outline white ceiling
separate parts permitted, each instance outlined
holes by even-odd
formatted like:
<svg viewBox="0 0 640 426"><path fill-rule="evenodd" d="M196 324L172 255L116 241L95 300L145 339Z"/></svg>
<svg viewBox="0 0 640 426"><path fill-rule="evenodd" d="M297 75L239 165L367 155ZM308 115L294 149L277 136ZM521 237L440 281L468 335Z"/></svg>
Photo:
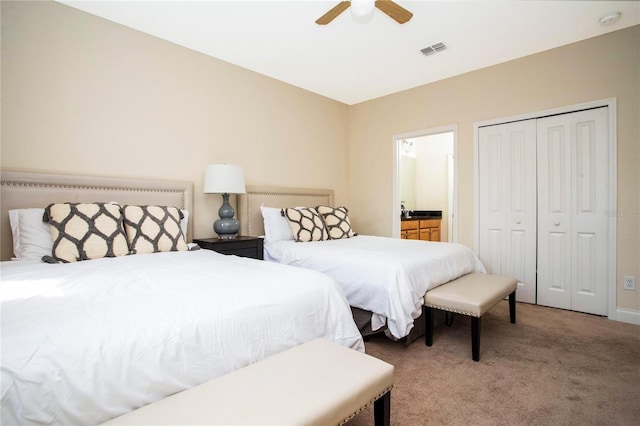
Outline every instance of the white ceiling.
<svg viewBox="0 0 640 426"><path fill-rule="evenodd" d="M340 0L254 1L60 1L73 7L336 100L351 105L453 76L631 26L640 23L640 1L517 1L513 0L431 1L396 1L415 15L408 23L401 26L377 9L370 23L362 24L353 21L348 9L327 26L318 26L314 21L335 5ZM609 12L622 12L622 20L611 26L600 26L599 19ZM420 49L439 42L447 44L446 50L428 57L420 53Z"/></svg>

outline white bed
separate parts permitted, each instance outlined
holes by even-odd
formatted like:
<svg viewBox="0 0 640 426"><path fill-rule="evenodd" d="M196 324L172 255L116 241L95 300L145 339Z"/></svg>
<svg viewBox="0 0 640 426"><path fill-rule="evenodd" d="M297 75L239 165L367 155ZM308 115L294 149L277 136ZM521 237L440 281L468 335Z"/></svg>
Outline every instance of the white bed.
<svg viewBox="0 0 640 426"><path fill-rule="evenodd" d="M202 250L120 256L60 264L48 264L29 260L5 261L0 264L0 277L2 365L0 424L97 424L149 403L312 339L324 338L363 352L363 343L341 289L331 278L318 272ZM53 200L68 200L67 195L73 194L74 201L116 201L136 194L147 203L172 203L177 199L181 208L190 209L190 184L184 184L185 194L153 189L149 195L143 189L149 181L107 179L109 185L101 186L101 178L91 178L2 172L3 233L7 232L6 211L12 208L39 207Z"/></svg>
<svg viewBox="0 0 640 426"><path fill-rule="evenodd" d="M424 294L429 290L471 272L485 272L485 268L472 250L462 244L407 240L370 236L356 236L349 238L322 241L298 242L290 239L266 238L264 246L266 260L306 268L327 274L341 285L351 306L372 313L370 327L374 332L386 325L388 334L395 339L401 339L409 335L414 326L414 320L421 315ZM239 198L239 216L246 235L265 235L261 207L279 208L301 206L333 206L333 194L331 190L264 187L247 187L247 193Z"/></svg>
<svg viewBox="0 0 640 426"><path fill-rule="evenodd" d="M297 266L325 273L337 281L342 287L350 305L373 313L370 324L374 331L386 325L389 332L396 340L407 336L413 327L414 320L421 315L424 294L429 290L463 275L473 272L485 272L476 255L465 246L458 244L396 239L372 236L356 236L352 238L302 243L291 241L265 242L265 259L288 265Z"/></svg>

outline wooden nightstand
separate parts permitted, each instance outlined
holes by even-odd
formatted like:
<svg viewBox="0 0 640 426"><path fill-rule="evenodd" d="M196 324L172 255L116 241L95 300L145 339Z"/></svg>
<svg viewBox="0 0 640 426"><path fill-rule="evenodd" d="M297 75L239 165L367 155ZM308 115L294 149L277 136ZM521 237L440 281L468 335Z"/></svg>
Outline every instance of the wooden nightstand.
<svg viewBox="0 0 640 426"><path fill-rule="evenodd" d="M263 238L259 237L239 236L234 239L221 239L217 238L195 239L192 241L197 244L203 249L212 250L227 255L233 255L263 260Z"/></svg>

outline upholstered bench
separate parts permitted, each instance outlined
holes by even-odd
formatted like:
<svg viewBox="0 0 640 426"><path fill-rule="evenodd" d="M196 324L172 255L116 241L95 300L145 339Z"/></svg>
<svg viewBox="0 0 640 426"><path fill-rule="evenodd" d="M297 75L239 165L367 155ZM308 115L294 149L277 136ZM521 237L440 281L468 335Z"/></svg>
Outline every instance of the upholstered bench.
<svg viewBox="0 0 640 426"><path fill-rule="evenodd" d="M250 425L335 425L345 423L373 402L375 425L390 425L390 394L394 378L394 367L386 362L326 340L319 339L295 347L248 366L153 403L111 420L104 424L151 425L169 424Z"/></svg>
<svg viewBox="0 0 640 426"><path fill-rule="evenodd" d="M472 358L476 363L479 359L480 339L481 317L501 300L509 295L510 323L516 323L515 299L517 280L513 278L487 274L471 273L437 287L427 292L424 297L423 311L425 320L426 332L426 346L433 346L433 309L437 309L470 316L472 329Z"/></svg>

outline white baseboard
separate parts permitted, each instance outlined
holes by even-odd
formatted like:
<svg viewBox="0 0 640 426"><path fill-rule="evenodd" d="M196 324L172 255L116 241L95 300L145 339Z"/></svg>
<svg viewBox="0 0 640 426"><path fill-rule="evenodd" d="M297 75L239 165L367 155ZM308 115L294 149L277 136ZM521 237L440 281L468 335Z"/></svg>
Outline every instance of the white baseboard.
<svg viewBox="0 0 640 426"><path fill-rule="evenodd" d="M638 325L640 325L640 311L633 310L621 308L616 308L616 316L615 320L622 322Z"/></svg>

